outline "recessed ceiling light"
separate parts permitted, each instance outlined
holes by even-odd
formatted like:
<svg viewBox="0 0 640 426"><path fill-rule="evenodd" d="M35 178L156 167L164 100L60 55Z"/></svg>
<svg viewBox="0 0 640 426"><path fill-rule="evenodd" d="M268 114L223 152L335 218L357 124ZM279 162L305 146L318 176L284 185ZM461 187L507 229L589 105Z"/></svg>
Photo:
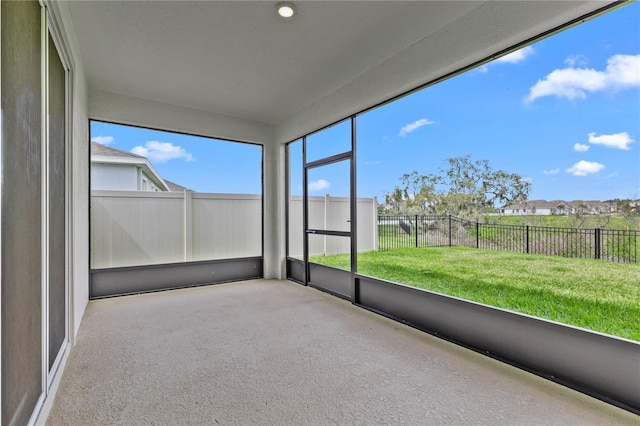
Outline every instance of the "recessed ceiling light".
<svg viewBox="0 0 640 426"><path fill-rule="evenodd" d="M295 6L292 3L288 2L281 2L276 5L277 12L282 18L286 18L286 19L290 18L294 16L296 12Z"/></svg>

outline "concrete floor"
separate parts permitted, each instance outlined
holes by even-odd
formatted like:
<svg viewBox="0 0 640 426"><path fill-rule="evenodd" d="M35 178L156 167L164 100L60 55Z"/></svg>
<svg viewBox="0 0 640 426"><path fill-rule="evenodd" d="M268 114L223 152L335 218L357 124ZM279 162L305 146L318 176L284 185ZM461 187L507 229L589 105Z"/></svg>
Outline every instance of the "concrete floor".
<svg viewBox="0 0 640 426"><path fill-rule="evenodd" d="M259 280L93 301L86 310L76 346L72 348L46 424L52 425L137 424L262 424L271 425L308 424L514 424L523 425L560 424L587 425L640 424L639 417L556 384L374 314L316 290L285 281Z"/></svg>

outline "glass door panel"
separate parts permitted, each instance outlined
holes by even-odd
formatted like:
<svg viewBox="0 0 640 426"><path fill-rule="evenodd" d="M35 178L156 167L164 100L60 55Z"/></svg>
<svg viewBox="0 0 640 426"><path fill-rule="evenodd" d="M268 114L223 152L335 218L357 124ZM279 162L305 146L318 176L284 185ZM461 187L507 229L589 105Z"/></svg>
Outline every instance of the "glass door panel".
<svg viewBox="0 0 640 426"><path fill-rule="evenodd" d="M350 271L351 265L351 238L331 235L309 234L309 261L320 264L348 271Z"/></svg>
<svg viewBox="0 0 640 426"><path fill-rule="evenodd" d="M307 193L308 229L315 230L321 230L351 232L350 189L350 159L307 169Z"/></svg>
<svg viewBox="0 0 640 426"><path fill-rule="evenodd" d="M306 137L306 160L308 163L339 154L351 151L351 120L345 120L328 128L312 134Z"/></svg>

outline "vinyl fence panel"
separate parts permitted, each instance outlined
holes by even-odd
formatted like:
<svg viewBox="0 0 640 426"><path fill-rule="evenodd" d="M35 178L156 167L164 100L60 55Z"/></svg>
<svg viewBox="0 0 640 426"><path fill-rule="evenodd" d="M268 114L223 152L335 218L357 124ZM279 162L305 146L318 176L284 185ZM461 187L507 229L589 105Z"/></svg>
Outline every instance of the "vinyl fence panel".
<svg viewBox="0 0 640 426"><path fill-rule="evenodd" d="M194 193L190 191L180 192L157 192L93 190L91 197L91 268L96 269L194 261L256 257L262 255L262 196L255 195ZM310 218L315 227L322 229L349 229L349 199L345 197L310 197ZM377 203L375 198L360 198L358 202L358 251L377 250ZM290 236L289 255L302 258L303 225L302 220L302 197L291 197L289 230ZM315 238L310 242L310 255L330 255L350 252L348 238Z"/></svg>
<svg viewBox="0 0 640 426"><path fill-rule="evenodd" d="M350 223L346 221L350 217L349 208L349 197L311 196L309 200L309 226L313 229L339 230L346 231L350 230ZM357 210L358 224L358 252L376 250L378 242L377 217L377 199L373 198L359 198ZM303 201L301 196L290 196L289 201L289 256L293 257L302 258L303 252ZM311 256L349 253L350 245L347 238L326 238L320 236L310 239L309 251Z"/></svg>
<svg viewBox="0 0 640 426"><path fill-rule="evenodd" d="M302 207L303 205L301 196L290 196L288 205L289 209L288 222L288 256L302 259L303 255L303 211Z"/></svg>
<svg viewBox="0 0 640 426"><path fill-rule="evenodd" d="M93 269L183 262L188 261L225 259L262 256L262 199L260 195L209 194L185 192L97 191L92 191L91 202L91 265Z"/></svg>
<svg viewBox="0 0 640 426"><path fill-rule="evenodd" d="M91 204L91 265L92 269L178 262L184 260L183 240L184 236L183 217L183 195L179 193L172 193L108 191L92 191Z"/></svg>
<svg viewBox="0 0 640 426"><path fill-rule="evenodd" d="M262 255L262 197L258 195L217 194L193 193L192 198L192 260L227 259L245 257L254 257Z"/></svg>

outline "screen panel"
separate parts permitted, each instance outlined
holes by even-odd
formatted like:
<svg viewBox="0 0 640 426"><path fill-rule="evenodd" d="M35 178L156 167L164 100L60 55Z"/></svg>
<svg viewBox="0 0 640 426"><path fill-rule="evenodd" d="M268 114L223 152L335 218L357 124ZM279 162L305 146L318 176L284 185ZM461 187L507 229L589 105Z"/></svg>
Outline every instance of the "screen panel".
<svg viewBox="0 0 640 426"><path fill-rule="evenodd" d="M304 229L303 208L303 199L302 195L303 187L303 178L302 174L303 168L302 141L298 140L287 145L288 171L288 233L287 256L303 259L303 233Z"/></svg>
<svg viewBox="0 0 640 426"><path fill-rule="evenodd" d="M351 138L351 120L345 120L341 122L306 137L306 163L315 161L335 155L350 151L352 147Z"/></svg>
<svg viewBox="0 0 640 426"><path fill-rule="evenodd" d="M2 121L2 188L1 243L2 281L1 285L2 303L1 315L2 333L2 418L4 424L27 424L42 392L42 197L42 161L41 20L41 9L38 2L2 2L1 4L1 36L2 40L1 61Z"/></svg>
<svg viewBox="0 0 640 426"><path fill-rule="evenodd" d="M350 167L351 161L347 159L343 161L308 169L308 179L307 189L309 194L307 203L308 215L308 225L309 229L349 232L351 228L350 191Z"/></svg>
<svg viewBox="0 0 640 426"><path fill-rule="evenodd" d="M66 232L65 209L65 109L66 79L65 70L50 34L48 38L49 50L49 159L49 286L49 356L48 361L50 370L65 340L66 328L66 300L65 296L66 284L66 249L65 238Z"/></svg>

